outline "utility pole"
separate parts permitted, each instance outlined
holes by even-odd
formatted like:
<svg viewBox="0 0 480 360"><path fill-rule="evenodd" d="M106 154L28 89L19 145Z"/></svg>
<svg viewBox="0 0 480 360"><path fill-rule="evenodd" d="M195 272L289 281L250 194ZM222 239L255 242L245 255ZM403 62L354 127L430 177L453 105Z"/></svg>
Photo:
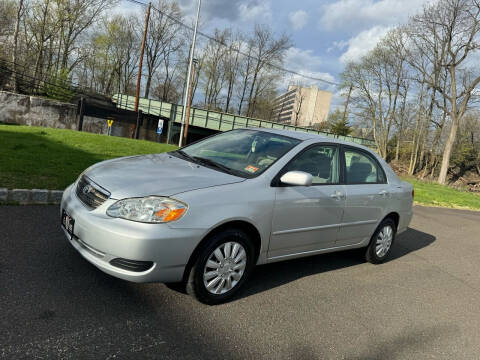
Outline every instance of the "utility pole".
<svg viewBox="0 0 480 360"><path fill-rule="evenodd" d="M140 53L139 66L136 88L136 94L134 106L134 111L137 112L138 110L139 102L139 98L141 83L142 69L143 65L144 49L145 46L148 29L149 21L151 6L151 2L147 6L145 25L143 36ZM136 133L137 129L135 128L139 125L137 120L137 124L135 127L133 133L132 131L132 136Z"/></svg>
<svg viewBox="0 0 480 360"><path fill-rule="evenodd" d="M179 147L181 147L183 142L184 133L187 113L187 111L190 112L190 103L189 98L191 83L193 63L194 54L196 38L199 19L200 10L201 6L201 0L198 0L198 4L196 20L194 30L190 52L188 71L187 75L184 99L184 104L182 114L182 119L180 135L179 140Z"/></svg>
<svg viewBox="0 0 480 360"><path fill-rule="evenodd" d="M195 67L198 61L197 59L193 59L192 66L191 78L190 80L191 86L189 87L188 104L186 110L186 115L184 132L183 137L183 144L186 144L187 140L190 115L192 99L193 88L193 84L195 71Z"/></svg>

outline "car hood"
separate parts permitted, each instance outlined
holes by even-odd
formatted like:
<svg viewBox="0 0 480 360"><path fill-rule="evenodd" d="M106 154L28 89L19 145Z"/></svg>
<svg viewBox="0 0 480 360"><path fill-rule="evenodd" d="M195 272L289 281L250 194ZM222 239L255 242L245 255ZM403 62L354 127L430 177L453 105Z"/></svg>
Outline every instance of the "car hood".
<svg viewBox="0 0 480 360"><path fill-rule="evenodd" d="M127 157L110 160L99 163L86 170L84 174L96 183L109 191L112 199L120 199L132 197L139 197L152 195L167 196L198 189L245 181L246 179L214 170L167 154L152 154L147 155Z"/></svg>

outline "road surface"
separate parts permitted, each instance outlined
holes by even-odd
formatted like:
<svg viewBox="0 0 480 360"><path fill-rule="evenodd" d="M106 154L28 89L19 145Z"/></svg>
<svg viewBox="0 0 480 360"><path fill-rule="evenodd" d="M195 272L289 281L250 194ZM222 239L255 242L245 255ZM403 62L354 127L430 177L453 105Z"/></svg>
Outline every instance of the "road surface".
<svg viewBox="0 0 480 360"><path fill-rule="evenodd" d="M230 303L213 307L202 305L186 295L172 290L162 284L132 284L106 275L87 262L69 245L59 227L59 215L57 206L2 206L0 210L0 358L95 358L238 359L255 358L278 359L316 359L334 358L357 359L479 359L480 349L480 212L421 207L416 207L411 229L397 238L392 258L388 263L377 266L362 262L356 252L329 254L258 267L243 296Z"/></svg>

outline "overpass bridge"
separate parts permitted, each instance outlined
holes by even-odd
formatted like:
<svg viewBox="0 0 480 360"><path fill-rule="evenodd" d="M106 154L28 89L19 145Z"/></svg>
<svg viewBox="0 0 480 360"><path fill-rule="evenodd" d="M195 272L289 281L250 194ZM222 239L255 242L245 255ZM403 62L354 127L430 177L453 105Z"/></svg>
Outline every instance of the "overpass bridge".
<svg viewBox="0 0 480 360"><path fill-rule="evenodd" d="M202 137L222 131L226 131L238 128L252 127L255 128L267 128L282 129L294 131L299 131L318 134L323 136L332 137L374 148L376 147L373 140L350 136L339 136L324 132L318 131L313 129L277 123L270 121L231 114L222 112L191 107L189 123L189 142L196 140ZM139 98L139 109L145 114L156 116L168 122L167 129L167 143L178 143L183 110L183 106L166 102L143 98ZM114 94L112 100L120 109L133 110L134 108L135 97L121 94Z"/></svg>

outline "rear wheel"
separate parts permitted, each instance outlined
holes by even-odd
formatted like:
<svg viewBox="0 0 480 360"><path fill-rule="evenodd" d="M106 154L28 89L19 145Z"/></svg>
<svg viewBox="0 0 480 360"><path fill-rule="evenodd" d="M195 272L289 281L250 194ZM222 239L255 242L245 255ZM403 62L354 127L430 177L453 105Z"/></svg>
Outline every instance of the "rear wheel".
<svg viewBox="0 0 480 360"><path fill-rule="evenodd" d="M194 296L201 302L212 305L225 302L232 298L242 287L247 279L254 265L254 249L248 237L243 231L234 229L228 229L213 236L207 244L200 252L190 272L186 288L188 293Z"/></svg>
<svg viewBox="0 0 480 360"><path fill-rule="evenodd" d="M395 239L396 229L396 224L392 219L388 218L383 220L373 235L370 242L365 255L367 261L376 264L382 263L386 260L389 255L391 251L392 246Z"/></svg>

